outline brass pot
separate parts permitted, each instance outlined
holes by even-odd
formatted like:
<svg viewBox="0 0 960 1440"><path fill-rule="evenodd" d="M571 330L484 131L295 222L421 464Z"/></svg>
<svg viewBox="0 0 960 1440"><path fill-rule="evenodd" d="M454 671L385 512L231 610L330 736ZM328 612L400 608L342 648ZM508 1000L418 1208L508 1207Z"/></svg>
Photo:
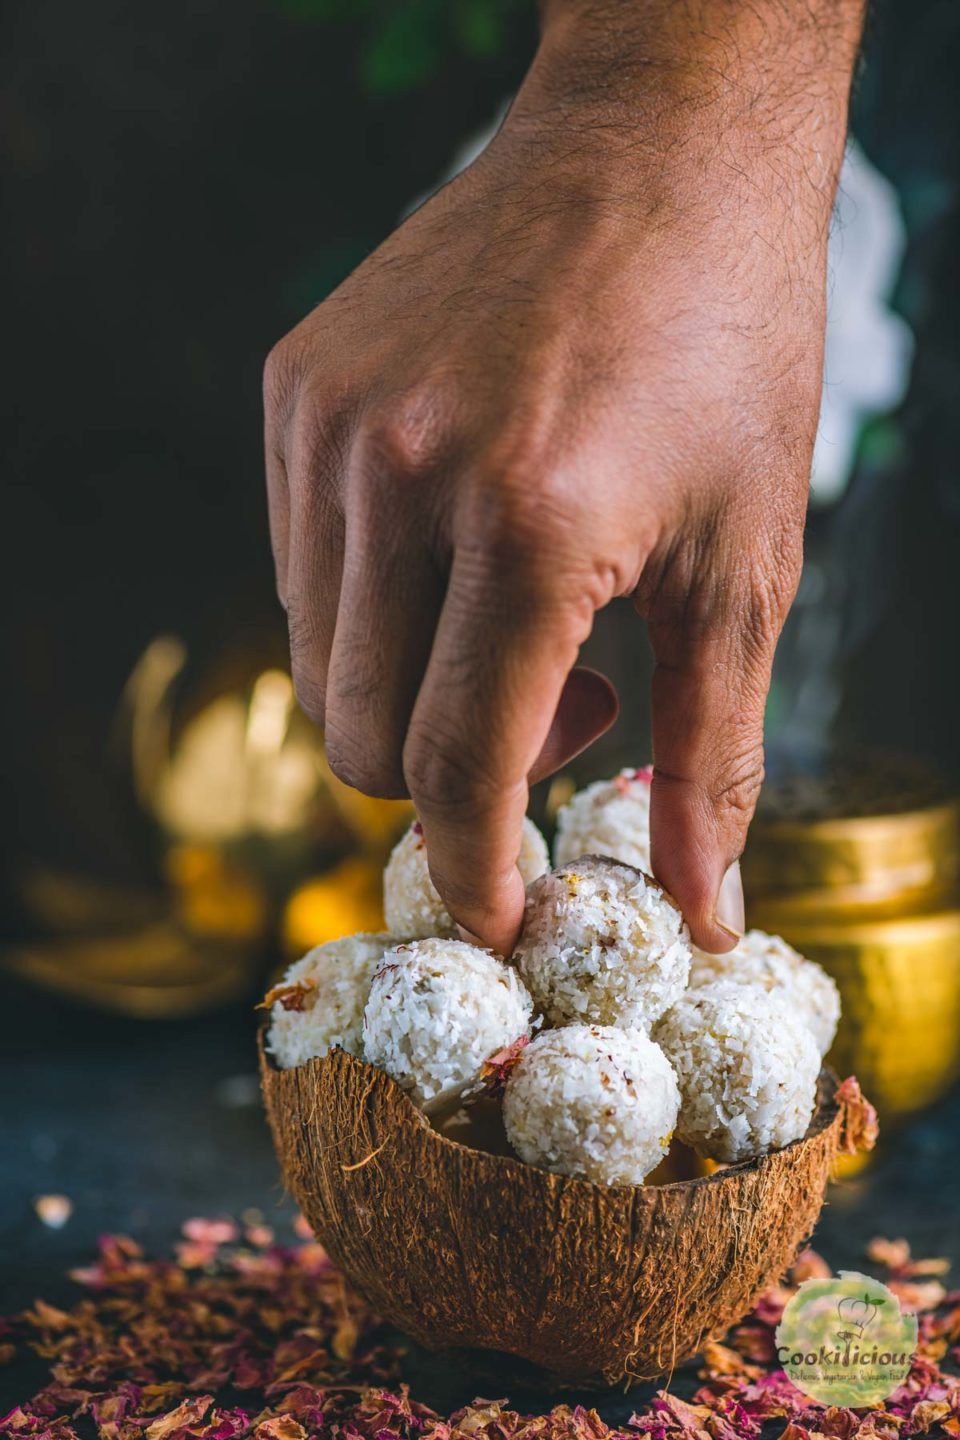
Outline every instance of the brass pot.
<svg viewBox="0 0 960 1440"><path fill-rule="evenodd" d="M943 783L911 762L899 763L865 756L853 765L838 764L826 777L770 787L756 821L742 865L750 925L782 935L802 953L819 962L835 979L841 992L842 1020L829 1060L842 1073L855 1073L887 1122L928 1105L945 1093L960 1075L960 803L945 796Z"/></svg>
<svg viewBox="0 0 960 1440"><path fill-rule="evenodd" d="M960 1076L960 907L909 916L871 920L793 922L779 932L803 954L820 963L836 981L841 994L842 1018L829 1061L839 1074L856 1074L886 1122L937 1101ZM751 912L751 920L763 929L773 928L760 905Z"/></svg>

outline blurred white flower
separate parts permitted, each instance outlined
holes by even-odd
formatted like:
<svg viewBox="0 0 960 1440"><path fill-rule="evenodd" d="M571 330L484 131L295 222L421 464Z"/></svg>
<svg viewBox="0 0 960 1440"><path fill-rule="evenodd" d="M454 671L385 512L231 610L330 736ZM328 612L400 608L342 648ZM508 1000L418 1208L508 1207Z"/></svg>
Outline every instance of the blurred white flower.
<svg viewBox="0 0 960 1440"><path fill-rule="evenodd" d="M822 402L811 480L811 500L817 504L826 504L842 495L851 472L858 435L864 419L891 410L904 397L915 344L908 324L888 307L906 244L906 233L895 189L872 165L855 141L849 141L841 175L828 249L828 310Z"/></svg>

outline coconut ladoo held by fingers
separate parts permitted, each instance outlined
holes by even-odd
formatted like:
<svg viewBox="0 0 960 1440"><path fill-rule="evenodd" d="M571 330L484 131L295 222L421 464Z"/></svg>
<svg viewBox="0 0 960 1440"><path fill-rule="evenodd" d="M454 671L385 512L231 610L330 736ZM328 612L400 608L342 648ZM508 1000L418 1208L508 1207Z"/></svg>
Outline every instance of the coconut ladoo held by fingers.
<svg viewBox="0 0 960 1440"><path fill-rule="evenodd" d="M635 1028L647 1031L681 995L688 981L691 958L688 931L674 902L659 885L636 869L600 856L588 855L539 877L528 889L523 930L514 956L519 974L551 1026L577 1022Z"/></svg>

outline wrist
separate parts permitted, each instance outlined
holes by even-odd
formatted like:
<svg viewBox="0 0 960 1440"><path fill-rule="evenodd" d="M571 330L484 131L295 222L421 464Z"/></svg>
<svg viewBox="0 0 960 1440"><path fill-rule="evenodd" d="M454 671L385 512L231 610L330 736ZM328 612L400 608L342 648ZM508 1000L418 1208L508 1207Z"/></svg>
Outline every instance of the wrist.
<svg viewBox="0 0 960 1440"><path fill-rule="evenodd" d="M805 192L830 205L845 141L849 92L862 26L863 0L809 0L803 4L763 4L737 0L544 0L541 45L510 119L516 124L582 137L613 165L681 164L684 154L700 165L731 166L750 175L755 167L801 176Z"/></svg>

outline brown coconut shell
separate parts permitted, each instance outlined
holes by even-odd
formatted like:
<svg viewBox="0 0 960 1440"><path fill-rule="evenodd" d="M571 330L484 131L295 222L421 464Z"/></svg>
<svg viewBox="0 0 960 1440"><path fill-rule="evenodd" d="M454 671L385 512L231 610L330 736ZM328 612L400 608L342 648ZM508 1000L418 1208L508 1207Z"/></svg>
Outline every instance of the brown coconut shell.
<svg viewBox="0 0 960 1440"><path fill-rule="evenodd" d="M821 1072L817 1109L805 1138L761 1159L723 1169L708 1177L659 1186L603 1188L581 1179L557 1176L513 1159L468 1148L436 1132L392 1078L339 1050L294 1069L278 1070L262 1048L261 1071L267 1112L286 1183L323 1246L380 1315L429 1348L477 1347L508 1352L582 1384L628 1382L662 1375L744 1315L760 1290L780 1278L818 1217L834 1157L848 1145L847 1118L832 1072Z"/></svg>

